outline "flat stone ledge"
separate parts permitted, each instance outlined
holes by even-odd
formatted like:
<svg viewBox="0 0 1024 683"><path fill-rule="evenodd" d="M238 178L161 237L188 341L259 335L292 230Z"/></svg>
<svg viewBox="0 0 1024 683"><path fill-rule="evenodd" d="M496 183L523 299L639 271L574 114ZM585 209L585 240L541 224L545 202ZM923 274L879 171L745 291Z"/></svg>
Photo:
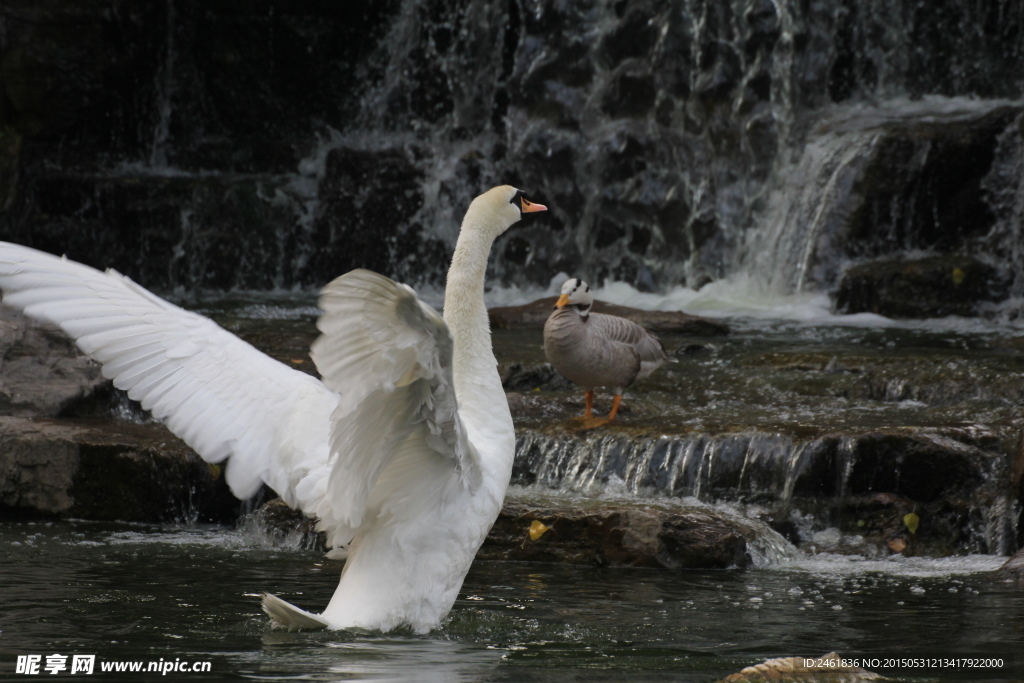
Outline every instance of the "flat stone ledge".
<svg viewBox="0 0 1024 683"><path fill-rule="evenodd" d="M654 333L670 333L704 337L711 336L721 336L729 334L729 327L724 323L687 314L680 311L651 311L595 301L592 308L593 312L607 314L625 318L637 323ZM552 312L557 297L546 297L528 304L506 307L496 307L488 310L491 326L496 329L541 328Z"/></svg>
<svg viewBox="0 0 1024 683"><path fill-rule="evenodd" d="M230 493L219 466L210 466L162 425L120 423L107 420L61 420L0 417L0 518L63 517L144 522L209 520L226 521L237 516L238 501Z"/></svg>

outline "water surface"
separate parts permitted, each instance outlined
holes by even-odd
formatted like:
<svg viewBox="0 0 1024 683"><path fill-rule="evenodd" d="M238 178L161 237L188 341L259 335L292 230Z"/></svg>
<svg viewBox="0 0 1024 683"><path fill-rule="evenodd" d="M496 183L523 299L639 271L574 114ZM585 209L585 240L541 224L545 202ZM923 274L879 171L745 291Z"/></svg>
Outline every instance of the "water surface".
<svg viewBox="0 0 1024 683"><path fill-rule="evenodd" d="M211 673L178 674L178 680L211 680L618 681L710 681L772 656L818 655L834 650L851 657L951 655L1010 657L1024 637L1024 597L1018 589L983 577L1005 558L989 556L871 560L822 554L771 567L751 570L675 572L511 563L477 563L470 572L454 609L443 627L427 635L344 632L290 633L271 630L259 607L259 594L267 589L316 612L328 603L341 566L310 551L264 547L253 537L226 527L129 525L74 522L0 524L0 581L4 603L0 616L0 680L28 680L13 673L16 654L97 654L97 661L210 661ZM978 671L928 670L929 680L978 680ZM1003 670L982 672L993 680L1020 678L1024 671L1007 663ZM107 674L111 680L131 680L132 674Z"/></svg>

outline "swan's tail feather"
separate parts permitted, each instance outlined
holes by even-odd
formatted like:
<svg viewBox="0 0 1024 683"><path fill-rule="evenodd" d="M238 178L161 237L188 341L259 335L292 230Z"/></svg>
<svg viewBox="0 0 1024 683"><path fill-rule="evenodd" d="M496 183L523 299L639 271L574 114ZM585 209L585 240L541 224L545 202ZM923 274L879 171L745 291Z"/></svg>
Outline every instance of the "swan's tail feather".
<svg viewBox="0 0 1024 683"><path fill-rule="evenodd" d="M269 593L263 593L262 606L264 611L271 619L274 628L283 628L289 631L304 630L321 630L329 627L328 622L320 617L305 611Z"/></svg>

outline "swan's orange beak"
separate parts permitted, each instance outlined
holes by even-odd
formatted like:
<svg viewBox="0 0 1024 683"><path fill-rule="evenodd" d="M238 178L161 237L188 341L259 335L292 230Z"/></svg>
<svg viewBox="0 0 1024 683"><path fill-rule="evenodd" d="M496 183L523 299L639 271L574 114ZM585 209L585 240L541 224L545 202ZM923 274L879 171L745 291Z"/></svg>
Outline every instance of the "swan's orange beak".
<svg viewBox="0 0 1024 683"><path fill-rule="evenodd" d="M555 308L562 308L569 304L569 294L562 294L556 302L555 304Z"/></svg>
<svg viewBox="0 0 1024 683"><path fill-rule="evenodd" d="M547 207L541 204L529 202L525 197L521 197L521 213L546 211Z"/></svg>

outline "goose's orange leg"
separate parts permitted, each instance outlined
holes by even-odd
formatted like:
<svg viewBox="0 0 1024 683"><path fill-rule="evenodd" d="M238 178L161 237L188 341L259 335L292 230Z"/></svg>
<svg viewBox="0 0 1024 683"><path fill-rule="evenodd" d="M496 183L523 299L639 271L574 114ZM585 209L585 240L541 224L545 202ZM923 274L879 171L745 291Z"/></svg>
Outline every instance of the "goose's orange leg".
<svg viewBox="0 0 1024 683"><path fill-rule="evenodd" d="M594 396L593 390L585 392L586 407L585 410L585 418L589 419L593 417L592 411Z"/></svg>
<svg viewBox="0 0 1024 683"><path fill-rule="evenodd" d="M607 419L607 422L610 422L614 420L616 416L619 409L622 398L622 396L618 394L614 396L613 401L612 407Z"/></svg>

